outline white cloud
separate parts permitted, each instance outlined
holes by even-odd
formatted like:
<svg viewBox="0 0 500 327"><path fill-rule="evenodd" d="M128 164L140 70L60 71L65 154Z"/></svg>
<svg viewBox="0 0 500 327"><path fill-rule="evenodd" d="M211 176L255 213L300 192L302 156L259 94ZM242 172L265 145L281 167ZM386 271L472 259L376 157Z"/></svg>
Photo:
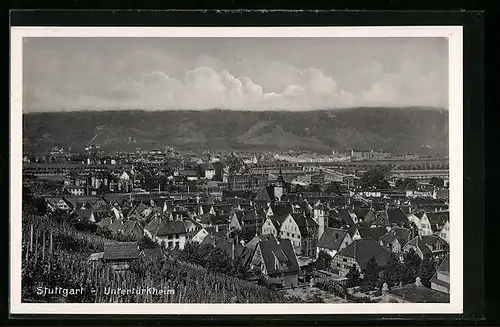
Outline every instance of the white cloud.
<svg viewBox="0 0 500 327"><path fill-rule="evenodd" d="M24 83L25 105L35 110L104 109L207 109L300 110L363 106L442 105L447 102L447 85L442 82L447 71L434 69L447 63L435 53L413 57L410 51L389 70L377 61L369 61L359 67L353 67L350 73L354 82L348 91L336 82L334 77L317 68L300 69L284 62L259 60L255 61L253 69L246 69L241 77L227 69L219 59L206 55L202 55L191 61L171 57L152 47L151 51L136 51L117 58L81 53L67 61L56 60L58 53L49 49L38 56L36 61L28 62L26 68L30 72ZM188 69L193 62L197 67Z"/></svg>
<svg viewBox="0 0 500 327"><path fill-rule="evenodd" d="M114 104L117 109L137 108L142 109L209 109L213 108L230 109L256 109L301 110L339 107L353 104L354 95L344 90L338 91L335 81L316 69L307 69L303 71L298 71L297 84L288 85L282 92L263 92L263 88L254 82L247 76L236 77L226 70L217 71L209 67L200 67L186 72L184 80L171 77L160 71L154 71L144 75L137 80L127 79L115 85L116 92L135 96L131 99L117 99L113 102L108 99L89 96L89 95L71 99L59 96L57 106L64 106L65 100L72 103L71 109L75 106L102 108L108 108Z"/></svg>

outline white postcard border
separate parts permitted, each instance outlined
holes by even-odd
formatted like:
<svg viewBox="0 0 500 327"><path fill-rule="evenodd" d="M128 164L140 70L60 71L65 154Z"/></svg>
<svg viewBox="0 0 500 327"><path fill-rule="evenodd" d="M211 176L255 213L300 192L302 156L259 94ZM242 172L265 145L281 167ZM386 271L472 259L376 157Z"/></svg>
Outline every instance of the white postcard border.
<svg viewBox="0 0 500 327"><path fill-rule="evenodd" d="M179 314L183 315L200 314L295 314L416 314L425 313L446 314L463 312L463 187L462 183L463 135L463 32L462 26L403 26L393 27L382 27L11 27L11 32L10 149L10 283L10 314ZM111 304L102 303L94 304L78 304L21 303L21 261L22 169L22 46L24 37L234 37L394 37L444 37L449 39L449 129L450 209L450 303L433 303L319 304Z"/></svg>

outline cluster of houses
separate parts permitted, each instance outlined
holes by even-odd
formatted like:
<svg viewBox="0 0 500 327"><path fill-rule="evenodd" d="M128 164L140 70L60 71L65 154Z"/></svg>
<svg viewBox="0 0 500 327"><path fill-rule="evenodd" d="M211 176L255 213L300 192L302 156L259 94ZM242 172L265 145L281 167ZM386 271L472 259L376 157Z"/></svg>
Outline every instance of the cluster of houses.
<svg viewBox="0 0 500 327"><path fill-rule="evenodd" d="M363 271L371 257L381 266L386 265L392 252L402 261L405 253L414 250L422 260L427 255L443 264L432 282L432 289L444 293L449 293L449 217L448 204L446 200L429 197L424 198L398 197L372 197L362 194L291 193L287 184L281 175L274 182L256 192L246 191L224 191L221 199L211 195L196 193L165 196L147 194L131 196L97 197L74 196L46 198L49 210L63 210L69 213L78 221L94 225L115 235L123 235L134 241L146 237L167 249L182 249L190 242L218 247L242 261L249 272L264 276L267 281L287 287L296 287L298 283L300 269L317 259L320 253L324 252L332 258L330 270L344 278L353 264ZM207 171L211 174L209 165Z"/></svg>

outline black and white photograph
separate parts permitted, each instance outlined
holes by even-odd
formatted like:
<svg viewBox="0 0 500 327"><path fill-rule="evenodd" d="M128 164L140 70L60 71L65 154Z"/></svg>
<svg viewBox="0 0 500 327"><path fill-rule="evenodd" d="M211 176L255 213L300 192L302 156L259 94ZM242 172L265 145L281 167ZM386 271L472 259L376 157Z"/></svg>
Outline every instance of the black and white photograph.
<svg viewBox="0 0 500 327"><path fill-rule="evenodd" d="M11 310L22 313L264 313L270 310L274 313L460 313L462 309L462 72L461 27L341 28L249 28L70 28L12 27L11 96Z"/></svg>

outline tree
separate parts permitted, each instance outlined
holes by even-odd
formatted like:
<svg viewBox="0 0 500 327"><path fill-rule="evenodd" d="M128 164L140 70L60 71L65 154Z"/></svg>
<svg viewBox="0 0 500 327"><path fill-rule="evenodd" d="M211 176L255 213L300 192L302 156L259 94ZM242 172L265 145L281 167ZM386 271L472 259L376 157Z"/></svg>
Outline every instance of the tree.
<svg viewBox="0 0 500 327"><path fill-rule="evenodd" d="M398 189L402 190L408 188L416 188L417 184L416 180L414 179L408 178L406 179L398 179L395 184L395 187Z"/></svg>
<svg viewBox="0 0 500 327"><path fill-rule="evenodd" d="M417 253L412 249L410 249L409 252L404 255L402 274L403 282L404 283L406 284L414 282L415 279L417 275L417 273L421 263L421 260Z"/></svg>
<svg viewBox="0 0 500 327"><path fill-rule="evenodd" d="M388 285L389 286L393 286L399 284L399 282L403 281L403 268L401 263L398 257L393 253L390 254L389 260L386 266L384 267L383 272L383 279Z"/></svg>
<svg viewBox="0 0 500 327"><path fill-rule="evenodd" d="M377 261L376 261L375 257L371 257L363 271L363 284L368 287L373 288L377 286L380 276L380 268Z"/></svg>
<svg viewBox="0 0 500 327"><path fill-rule="evenodd" d="M386 178L389 172L386 166L381 166L379 167L375 167L368 170L362 175L361 180L361 186L365 188L371 188L373 187L379 189L386 189L390 187L390 186Z"/></svg>
<svg viewBox="0 0 500 327"><path fill-rule="evenodd" d="M309 192L313 192L317 193L321 192L321 185L317 184L311 184L307 187L306 191Z"/></svg>
<svg viewBox="0 0 500 327"><path fill-rule="evenodd" d="M359 286L361 281L360 275L360 271L358 269L356 265L352 265L346 275L347 281L346 280L346 285L348 288L353 287Z"/></svg>
<svg viewBox="0 0 500 327"><path fill-rule="evenodd" d="M316 268L325 270L330 268L331 262L333 258L327 253L324 251L320 251L318 254L318 258L315 263Z"/></svg>
<svg viewBox="0 0 500 327"><path fill-rule="evenodd" d="M436 272L436 264L434 260L433 260L431 256L425 256L421 263L419 268L418 271L418 275L421 279L422 284L427 287L430 287L431 285L430 281L433 276Z"/></svg>
<svg viewBox="0 0 500 327"><path fill-rule="evenodd" d="M433 185L437 187L443 187L444 185L444 180L442 178L436 177L435 176L430 179L429 184Z"/></svg>
<svg viewBox="0 0 500 327"><path fill-rule="evenodd" d="M160 248L160 246L149 238L148 237L144 237L140 239L137 244L141 250L144 249L151 249Z"/></svg>
<svg viewBox="0 0 500 327"><path fill-rule="evenodd" d="M340 184L335 182L331 183L330 183L325 186L325 193L331 194L332 193L339 195L341 192Z"/></svg>

